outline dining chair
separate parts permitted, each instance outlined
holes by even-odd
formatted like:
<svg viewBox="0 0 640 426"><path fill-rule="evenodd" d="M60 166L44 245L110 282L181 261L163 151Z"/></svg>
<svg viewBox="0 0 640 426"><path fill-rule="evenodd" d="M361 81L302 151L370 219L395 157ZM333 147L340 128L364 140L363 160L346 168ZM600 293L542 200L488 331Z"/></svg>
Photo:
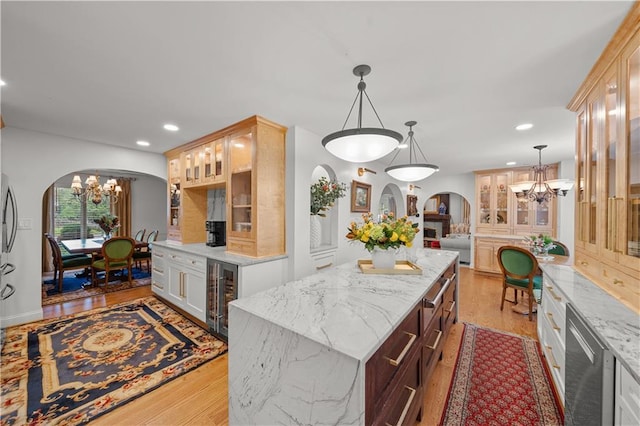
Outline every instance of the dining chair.
<svg viewBox="0 0 640 426"><path fill-rule="evenodd" d="M92 283L97 284L97 272L105 271L105 278L104 285L108 284L111 272L126 269L128 274L127 276L129 284L131 284L132 275L133 255L135 248L135 242L131 237L112 237L103 244L100 257L94 253L91 264L92 278Z"/></svg>
<svg viewBox="0 0 640 426"><path fill-rule="evenodd" d="M568 247L562 243L558 241L554 241L551 243L555 245L556 246L548 251L549 254L555 254L565 256L570 256L570 253Z"/></svg>
<svg viewBox="0 0 640 426"><path fill-rule="evenodd" d="M498 262L502 272L503 289L500 310L503 311L507 288L513 288L515 290L515 304L517 304L517 290L521 290L526 291L529 301L529 320L532 321L533 314L534 290L540 291L542 287L542 278L538 273L538 262L534 255L528 250L517 246L503 246L499 248L497 255Z"/></svg>
<svg viewBox="0 0 640 426"><path fill-rule="evenodd" d="M56 239L48 233L44 233L45 236L49 243L52 252L54 272L53 281L54 284L58 283L58 289L61 294L63 290L63 276L65 271L86 268L90 268L92 259L88 254L69 254L63 255L60 247Z"/></svg>
<svg viewBox="0 0 640 426"><path fill-rule="evenodd" d="M142 263L143 259L146 263L147 272L150 272L150 264L151 256L152 244L156 239L159 232L158 230L154 230L148 234L146 243L148 243L146 247L142 248L138 251L134 252L133 257L135 265L140 269L142 269Z"/></svg>
<svg viewBox="0 0 640 426"><path fill-rule="evenodd" d="M146 230L145 228L141 229L142 230L137 231L134 237L134 240L137 241L144 241L144 237Z"/></svg>

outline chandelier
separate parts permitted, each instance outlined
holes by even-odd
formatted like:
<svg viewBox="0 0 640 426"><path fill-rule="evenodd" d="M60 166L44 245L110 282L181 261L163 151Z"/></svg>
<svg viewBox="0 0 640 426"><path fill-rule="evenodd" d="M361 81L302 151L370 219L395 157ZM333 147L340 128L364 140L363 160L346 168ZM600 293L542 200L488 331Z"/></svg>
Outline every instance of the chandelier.
<svg viewBox="0 0 640 426"><path fill-rule="evenodd" d="M72 181L71 187L74 197L75 195L78 199L83 195L96 205L100 204L107 196L114 203L118 203L118 198L122 190L121 186L117 183L116 179L109 178L104 185L100 184L100 175L91 175L85 180L86 187L83 191L80 175L75 175Z"/></svg>
<svg viewBox="0 0 640 426"><path fill-rule="evenodd" d="M408 137L403 144L397 148L409 147L409 163L386 167L385 172L395 179L408 182L413 182L425 179L434 173L439 170L438 166L432 164L428 164L425 156L414 138L414 133L412 129L417 123L416 121L409 121L404 124L409 127ZM418 163L417 152L419 152L425 162ZM399 149L391 161L392 164L400 152Z"/></svg>
<svg viewBox="0 0 640 426"><path fill-rule="evenodd" d="M341 130L330 134L322 139L323 146L332 154L341 159L352 162L368 162L379 159L392 152L402 140L402 135L392 130L385 129L366 91L366 84L362 78L371 72L371 67L367 65L358 65L353 70L353 74L360 77L358 85L358 92L343 126ZM380 124L381 128L362 128L362 117L363 95L366 97ZM357 101L358 103L358 116L356 128L344 129Z"/></svg>
<svg viewBox="0 0 640 426"><path fill-rule="evenodd" d="M540 203L547 201L559 195L566 196L567 192L573 187L574 183L571 179L559 179L547 180L547 173L548 165L542 165L541 158L541 151L548 145L537 145L532 148L539 150L539 162L537 166L533 166L534 176L533 181L522 181L508 186L515 194L518 199L525 199L534 200Z"/></svg>

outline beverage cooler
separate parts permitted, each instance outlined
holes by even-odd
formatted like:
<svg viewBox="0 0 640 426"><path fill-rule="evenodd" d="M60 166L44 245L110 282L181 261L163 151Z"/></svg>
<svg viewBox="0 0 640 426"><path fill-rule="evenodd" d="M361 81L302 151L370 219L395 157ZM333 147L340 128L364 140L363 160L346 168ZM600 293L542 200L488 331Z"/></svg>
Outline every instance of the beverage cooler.
<svg viewBox="0 0 640 426"><path fill-rule="evenodd" d="M207 266L207 325L209 326L210 332L226 341L228 336L228 303L237 298L238 290L238 266L224 262L208 259Z"/></svg>

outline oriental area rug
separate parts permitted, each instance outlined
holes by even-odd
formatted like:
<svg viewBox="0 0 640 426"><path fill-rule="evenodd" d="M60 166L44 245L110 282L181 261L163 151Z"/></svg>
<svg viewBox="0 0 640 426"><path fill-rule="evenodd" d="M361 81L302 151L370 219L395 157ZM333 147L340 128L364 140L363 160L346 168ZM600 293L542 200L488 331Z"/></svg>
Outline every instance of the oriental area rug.
<svg viewBox="0 0 640 426"><path fill-rule="evenodd" d="M0 391L2 403L0 421L1 425L68 425L84 423L136 398L226 352L227 345L152 296L134 301L61 318L30 323L6 329L6 340L1 354Z"/></svg>
<svg viewBox="0 0 640 426"><path fill-rule="evenodd" d="M564 421L557 397L550 382L550 377L543 363L538 343L530 338L481 327L466 323L447 401L440 425L563 425Z"/></svg>

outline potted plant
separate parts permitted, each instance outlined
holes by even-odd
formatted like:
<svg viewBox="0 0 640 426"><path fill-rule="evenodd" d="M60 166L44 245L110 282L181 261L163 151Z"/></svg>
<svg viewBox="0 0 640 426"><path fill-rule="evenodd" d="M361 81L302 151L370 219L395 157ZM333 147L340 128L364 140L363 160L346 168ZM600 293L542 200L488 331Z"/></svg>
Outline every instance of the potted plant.
<svg viewBox="0 0 640 426"><path fill-rule="evenodd" d="M319 217L326 217L325 212L333 206L336 200L345 196L346 190L346 184L333 180L329 181L324 175L315 183L310 186L310 212L311 216L310 227L310 244L311 248L316 248L320 246L321 238L321 227Z"/></svg>

